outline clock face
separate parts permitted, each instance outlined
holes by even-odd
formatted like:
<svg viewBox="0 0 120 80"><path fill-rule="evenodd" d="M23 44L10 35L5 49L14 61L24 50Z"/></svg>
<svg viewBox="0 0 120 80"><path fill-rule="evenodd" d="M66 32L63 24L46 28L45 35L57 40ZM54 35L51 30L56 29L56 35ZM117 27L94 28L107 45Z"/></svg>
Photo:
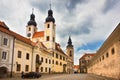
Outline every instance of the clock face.
<svg viewBox="0 0 120 80"><path fill-rule="evenodd" d="M30 37L31 35L31 33L28 33L27 36Z"/></svg>

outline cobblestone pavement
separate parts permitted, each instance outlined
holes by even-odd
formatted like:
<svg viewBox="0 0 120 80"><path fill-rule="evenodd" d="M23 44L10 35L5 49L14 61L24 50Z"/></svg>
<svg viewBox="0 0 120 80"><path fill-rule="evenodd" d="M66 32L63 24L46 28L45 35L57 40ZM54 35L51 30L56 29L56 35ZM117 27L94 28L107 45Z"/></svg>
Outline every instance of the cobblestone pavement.
<svg viewBox="0 0 120 80"><path fill-rule="evenodd" d="M115 80L113 79L112 79L108 78L110 79L103 77L91 74L52 74L54 75L50 74L52 75L44 75L40 78L36 79L23 79L19 77L15 78L11 78L1 79L0 80Z"/></svg>

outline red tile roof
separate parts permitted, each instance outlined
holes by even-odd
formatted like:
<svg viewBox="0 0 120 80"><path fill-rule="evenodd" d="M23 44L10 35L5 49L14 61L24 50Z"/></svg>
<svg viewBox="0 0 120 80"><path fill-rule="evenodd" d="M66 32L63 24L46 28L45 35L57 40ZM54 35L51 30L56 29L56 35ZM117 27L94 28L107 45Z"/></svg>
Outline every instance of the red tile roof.
<svg viewBox="0 0 120 80"><path fill-rule="evenodd" d="M6 29L9 29L5 23L0 21L0 27L2 27Z"/></svg>
<svg viewBox="0 0 120 80"><path fill-rule="evenodd" d="M33 36L33 38L44 37L44 31L39 31L41 32L35 32Z"/></svg>
<svg viewBox="0 0 120 80"><path fill-rule="evenodd" d="M75 68L79 69L79 65L74 65L74 69Z"/></svg>
<svg viewBox="0 0 120 80"><path fill-rule="evenodd" d="M37 43L32 42L31 40L24 37L10 30L9 29L5 24L5 23L0 21L0 31L1 31L16 38L17 39L22 41L33 46L37 45L35 44Z"/></svg>
<svg viewBox="0 0 120 80"><path fill-rule="evenodd" d="M55 49L66 56L67 56L63 51L60 46L60 44L56 43L55 44Z"/></svg>
<svg viewBox="0 0 120 80"><path fill-rule="evenodd" d="M96 54L94 53L86 53L79 59L83 59L87 56L94 56Z"/></svg>

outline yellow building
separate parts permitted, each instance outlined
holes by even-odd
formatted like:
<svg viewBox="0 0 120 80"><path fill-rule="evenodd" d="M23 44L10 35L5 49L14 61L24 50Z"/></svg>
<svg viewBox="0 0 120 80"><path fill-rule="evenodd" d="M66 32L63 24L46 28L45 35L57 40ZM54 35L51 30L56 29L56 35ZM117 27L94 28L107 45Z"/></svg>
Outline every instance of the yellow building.
<svg viewBox="0 0 120 80"><path fill-rule="evenodd" d="M60 46L60 44L55 41L56 37L55 35L56 33L56 27L55 20L53 16L53 12L50 8L50 10L48 10L48 15L46 19L45 20L45 30L41 31L38 31L37 24L35 20L35 15L32 13L30 16L30 21L28 21L26 28L26 33L27 37L24 37L19 34L18 34L14 32L9 29L4 29L6 30L0 29L0 30L3 34L5 33L9 34L11 43L10 42L11 47L9 47L9 50L12 50L8 56L10 56L9 61L11 61L10 64L9 69L4 64L1 69L1 65L0 67L1 70L4 66L6 70L6 76L7 74L8 76L7 72L10 72L11 77L12 76L14 75L19 76L21 72L23 72L27 73L33 71L33 72L50 73L73 73L74 57L74 48L72 44L71 38L69 36L68 44L66 48L66 55L63 51ZM0 50L2 46L0 44ZM2 54L0 51L0 56ZM4 63L0 63L2 65ZM5 26L0 26L2 27L6 26L4 25ZM8 62L7 60L6 64ZM0 36L1 37L1 34ZM1 39L0 40L1 42Z"/></svg>
<svg viewBox="0 0 120 80"><path fill-rule="evenodd" d="M120 79L120 60L119 62L120 58L120 22L115 29L111 34L106 40L100 48L96 53L96 54L91 60L88 66L88 73L93 73L98 75L107 76L105 77L110 77L118 79Z"/></svg>

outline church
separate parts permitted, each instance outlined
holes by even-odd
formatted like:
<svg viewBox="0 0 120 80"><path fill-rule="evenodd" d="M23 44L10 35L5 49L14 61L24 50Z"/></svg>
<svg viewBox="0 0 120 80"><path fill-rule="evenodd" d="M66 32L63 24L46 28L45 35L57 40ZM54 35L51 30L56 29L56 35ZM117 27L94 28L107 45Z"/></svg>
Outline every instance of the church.
<svg viewBox="0 0 120 80"><path fill-rule="evenodd" d="M55 20L53 16L53 12L51 8L48 11L48 15L45 20L44 27L45 27L43 31L38 31L38 29L37 24L35 20L35 16L33 12L32 13L30 16L30 19L27 24L26 29L26 37L23 36L9 29L9 28L4 22L0 21L0 77L3 76L5 77L10 76L20 76L21 72L22 72L26 73L31 72L50 73L48 74L57 73L73 73L74 59L74 47L72 44L71 36L69 36L68 42L66 48L66 52L64 52L60 46L60 44L56 42L56 27Z"/></svg>

